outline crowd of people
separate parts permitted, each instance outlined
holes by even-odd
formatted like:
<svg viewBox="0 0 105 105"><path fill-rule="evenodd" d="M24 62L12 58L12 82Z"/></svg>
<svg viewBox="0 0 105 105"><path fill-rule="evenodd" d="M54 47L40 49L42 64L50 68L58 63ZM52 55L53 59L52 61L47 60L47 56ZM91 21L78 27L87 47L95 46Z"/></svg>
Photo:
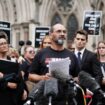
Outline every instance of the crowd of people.
<svg viewBox="0 0 105 105"><path fill-rule="evenodd" d="M51 74L49 72L49 63L53 61L59 61L66 58L69 58L70 62L71 62L69 66L69 74L73 81L75 81L78 85L79 83L78 74L82 71L84 71L92 76L100 86L104 93L105 91L105 43L104 41L100 41L97 46L97 53L96 53L89 51L86 47L87 42L88 44L88 33L84 30L78 30L74 35L74 41L69 44L73 44L75 46L70 45L70 47L68 44L67 48L64 47L65 43L65 41L67 38L67 31L63 24L58 23L54 25L53 25L50 30L50 35L45 36L41 43L40 47L37 53L36 54L35 49L34 47L30 45L26 45L24 48L24 52L22 56L20 56L18 50L14 49L16 48L9 47L8 40L7 36L2 32L0 32L0 60L8 60L14 62L19 63L19 67L18 78L19 82L13 81L0 81L0 101L1 105L23 105L27 99L29 94L33 87L35 87L39 82L44 80L44 81L48 80L52 78ZM64 83L63 82L58 80L58 95L52 99L52 105L74 105L72 101L73 97L69 96L68 91L67 91L69 87L68 84ZM90 91L85 87L83 87L85 94L87 94L93 96L93 100L91 104L92 105L97 105L97 98L99 97ZM81 95L81 91L79 88L77 91L77 95L75 96L77 103L77 105L84 105L82 100L83 96ZM41 99L36 102L36 105L48 105L48 101L44 95ZM2 79L7 75L0 71L0 80L4 80Z"/></svg>

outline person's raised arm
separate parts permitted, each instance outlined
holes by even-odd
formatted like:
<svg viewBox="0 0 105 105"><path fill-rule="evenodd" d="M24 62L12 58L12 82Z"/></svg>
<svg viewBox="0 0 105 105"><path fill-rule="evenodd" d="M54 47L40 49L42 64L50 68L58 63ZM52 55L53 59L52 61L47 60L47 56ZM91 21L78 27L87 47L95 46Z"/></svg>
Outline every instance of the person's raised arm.
<svg viewBox="0 0 105 105"><path fill-rule="evenodd" d="M29 75L28 79L31 81L36 82L42 80L46 80L50 78L48 75L43 75L33 74L29 73Z"/></svg>

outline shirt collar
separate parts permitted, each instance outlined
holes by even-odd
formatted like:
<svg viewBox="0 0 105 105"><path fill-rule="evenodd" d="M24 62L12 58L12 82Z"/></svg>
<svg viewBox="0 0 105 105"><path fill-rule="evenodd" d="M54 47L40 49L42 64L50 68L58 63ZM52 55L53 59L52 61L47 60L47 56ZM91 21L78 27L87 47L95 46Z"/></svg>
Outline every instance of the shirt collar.
<svg viewBox="0 0 105 105"><path fill-rule="evenodd" d="M80 52L81 52L81 55L83 55L85 48L81 49L83 50L77 51L79 50L75 49L75 55L77 55L79 51Z"/></svg>

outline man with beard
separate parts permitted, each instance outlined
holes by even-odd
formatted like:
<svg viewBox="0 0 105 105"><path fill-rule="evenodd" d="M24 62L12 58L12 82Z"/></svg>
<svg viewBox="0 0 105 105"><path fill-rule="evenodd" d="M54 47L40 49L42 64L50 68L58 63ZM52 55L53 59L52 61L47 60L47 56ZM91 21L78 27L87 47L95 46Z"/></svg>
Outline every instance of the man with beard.
<svg viewBox="0 0 105 105"><path fill-rule="evenodd" d="M29 80L34 81L46 80L51 78L52 77L48 75L49 70L48 69L50 60L51 61L56 61L61 60L65 58L69 57L69 58L71 61L71 63L69 67L69 74L73 76L73 77L77 76L76 72L78 68L78 65L77 60L74 54L65 48L64 47L64 42L67 36L66 28L62 25L63 24L58 23L53 26L52 26L50 34L51 36L51 44L52 42L51 46L44 49L43 49L36 54L30 69ZM66 93L67 86L59 82L58 84L59 84L58 86L59 92L58 96L53 100L52 105L65 105L67 104L66 95L67 91ZM43 103L45 100L46 99L41 99L41 103L37 105L43 105ZM44 103L44 105L47 105L47 103Z"/></svg>

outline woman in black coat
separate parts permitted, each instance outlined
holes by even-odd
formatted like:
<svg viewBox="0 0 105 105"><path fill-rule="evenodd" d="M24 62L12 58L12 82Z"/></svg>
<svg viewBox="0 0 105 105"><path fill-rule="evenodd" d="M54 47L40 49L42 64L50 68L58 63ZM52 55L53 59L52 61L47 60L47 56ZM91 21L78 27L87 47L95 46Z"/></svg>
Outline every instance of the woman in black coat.
<svg viewBox="0 0 105 105"><path fill-rule="evenodd" d="M25 100L27 96L27 91L26 93L24 82L22 78L21 73L17 72L19 73L15 75L4 73L4 70L3 72L1 68L0 70L0 105L23 105L23 101ZM7 56L8 48L9 50L8 46L8 42L6 33L5 33L1 31L0 32L0 60L5 62L6 61L11 62L11 58ZM4 66L5 68L6 66L9 71L11 69L7 67L7 66L10 64L8 62L7 65L5 65ZM10 75L11 75L13 76L8 76ZM3 65L1 65L2 67ZM8 80L7 78L8 77Z"/></svg>

